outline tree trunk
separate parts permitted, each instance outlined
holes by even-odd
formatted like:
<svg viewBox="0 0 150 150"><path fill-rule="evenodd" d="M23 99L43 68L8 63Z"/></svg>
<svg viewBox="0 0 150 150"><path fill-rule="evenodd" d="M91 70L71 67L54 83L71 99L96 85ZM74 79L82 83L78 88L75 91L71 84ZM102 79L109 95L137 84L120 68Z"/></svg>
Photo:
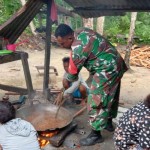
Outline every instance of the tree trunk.
<svg viewBox="0 0 150 150"><path fill-rule="evenodd" d="M83 17L83 23L84 27L86 27L92 29L93 29L93 18L85 19Z"/></svg>
<svg viewBox="0 0 150 150"><path fill-rule="evenodd" d="M39 26L42 27L43 26L42 21L42 14L41 13L37 14L37 15L39 23Z"/></svg>
<svg viewBox="0 0 150 150"><path fill-rule="evenodd" d="M137 16L137 12L132 12L131 15L131 17L130 30L128 39L127 44L125 58L124 57L125 61L125 62L128 68L130 69L130 59L131 49L133 42L134 32L135 28L135 24Z"/></svg>
<svg viewBox="0 0 150 150"><path fill-rule="evenodd" d="M35 28L35 27L32 21L31 21L29 25L32 33L35 35L36 35ZM26 1L24 0L20 0L20 1L23 7L24 4L25 6Z"/></svg>
<svg viewBox="0 0 150 150"><path fill-rule="evenodd" d="M97 24L96 29L99 34L103 35L104 22L105 18L104 16L97 18Z"/></svg>
<svg viewBox="0 0 150 150"><path fill-rule="evenodd" d="M69 25L69 20L67 16L64 16L64 23L68 25Z"/></svg>

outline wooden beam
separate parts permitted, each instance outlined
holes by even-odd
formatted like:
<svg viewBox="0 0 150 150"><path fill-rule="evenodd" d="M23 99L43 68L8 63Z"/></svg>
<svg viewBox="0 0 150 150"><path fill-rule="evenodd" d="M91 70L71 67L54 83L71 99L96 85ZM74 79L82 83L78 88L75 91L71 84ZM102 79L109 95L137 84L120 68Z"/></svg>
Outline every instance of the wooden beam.
<svg viewBox="0 0 150 150"><path fill-rule="evenodd" d="M26 57L24 57L24 54L21 54L21 59L23 67L25 79L28 92L28 96L30 100L31 99L34 97L34 92L33 88L32 81L30 73L28 61Z"/></svg>
<svg viewBox="0 0 150 150"><path fill-rule="evenodd" d="M23 57L27 59L28 57L28 53L22 52L15 52L15 53L3 55L4 56L0 56L0 64L6 63L18 60L21 60L21 54L22 54L25 56Z"/></svg>
<svg viewBox="0 0 150 150"><path fill-rule="evenodd" d="M59 15L60 14L61 14L72 17L76 17L77 15L69 10L68 10L61 6L57 5Z"/></svg>
<svg viewBox="0 0 150 150"><path fill-rule="evenodd" d="M51 47L51 34L52 22L50 18L51 14L51 11L52 1L47 1L47 13L46 28L46 33L45 48L45 53L44 68L44 72L43 87L43 92L45 95L46 99L50 99L50 94L49 90L50 91L48 87L49 81L49 69L50 63Z"/></svg>
<svg viewBox="0 0 150 150"><path fill-rule="evenodd" d="M24 88L12 86L0 84L0 89L7 91L9 91L19 93L22 95L27 95L28 94L28 90Z"/></svg>

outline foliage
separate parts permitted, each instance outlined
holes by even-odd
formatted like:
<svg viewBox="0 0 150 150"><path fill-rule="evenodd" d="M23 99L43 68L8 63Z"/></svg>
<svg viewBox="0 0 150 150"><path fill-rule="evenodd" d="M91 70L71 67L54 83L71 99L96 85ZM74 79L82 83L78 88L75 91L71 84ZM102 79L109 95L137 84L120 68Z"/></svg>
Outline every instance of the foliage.
<svg viewBox="0 0 150 150"><path fill-rule="evenodd" d="M138 13L136 24L135 33L139 38L141 40L138 42L146 43L150 43L150 13Z"/></svg>
<svg viewBox="0 0 150 150"><path fill-rule="evenodd" d="M129 29L130 25L130 21L129 14L128 14L124 16L113 16L105 17L104 33L104 35L106 35L109 40L111 40L113 42L121 43L125 43L125 42L124 38L117 38L117 35L124 35L124 37L128 36Z"/></svg>
<svg viewBox="0 0 150 150"><path fill-rule="evenodd" d="M9 19L12 15L13 14L20 8L21 4L20 5L20 0L10 0L12 1L8 0L0 0L0 17L1 15L0 20L0 24L4 23L7 19Z"/></svg>
<svg viewBox="0 0 150 150"><path fill-rule="evenodd" d="M107 38L113 42L122 43L122 44L126 43L126 39L128 38L130 26L130 13L128 13L124 16L105 17L105 20L104 35L108 37ZM140 39L137 41L134 42L143 43L149 43L150 41L150 13L140 12L138 12L137 21L136 19L135 35ZM120 37L118 37L118 35L123 35Z"/></svg>
<svg viewBox="0 0 150 150"><path fill-rule="evenodd" d="M128 13L124 16L109 16L105 17L104 32L104 36L105 36L113 43L126 43L126 40L128 37L130 26L130 21L131 13ZM135 31L135 37L136 35L139 39L139 40L135 42L144 43L150 43L150 13L140 12L138 12ZM0 24L4 23L4 22L10 18L12 14L13 14L21 7L20 0L0 0ZM79 28L83 26L83 21L81 17L79 16L78 16L75 18L70 17L69 20L69 24L73 27L71 28L75 29ZM70 10L72 9L68 4L63 1L65 0L55 0L56 3L61 6L65 7L65 8ZM38 18L38 16L36 16L33 21L34 21L35 26L38 27L40 26ZM64 17L62 14L59 18L59 23L64 23ZM42 24L45 25L46 23L46 15L43 15L43 17ZM52 28L53 33L57 26L55 23L52 27ZM96 29L96 18L94 21L94 29ZM30 30L27 28L26 32L30 34ZM122 36L117 36L119 35L124 35Z"/></svg>

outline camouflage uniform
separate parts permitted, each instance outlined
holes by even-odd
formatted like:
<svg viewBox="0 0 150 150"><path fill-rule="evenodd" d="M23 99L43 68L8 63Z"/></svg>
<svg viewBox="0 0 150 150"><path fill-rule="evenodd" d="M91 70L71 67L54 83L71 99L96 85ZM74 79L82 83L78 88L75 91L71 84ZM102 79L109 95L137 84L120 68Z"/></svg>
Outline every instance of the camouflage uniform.
<svg viewBox="0 0 150 150"><path fill-rule="evenodd" d="M100 35L92 30L85 28L79 30L74 33L75 39L72 45L72 50L71 54L69 70L70 74L68 74L68 80L73 81L77 79L79 73L83 66L92 74L93 74L93 78L89 93L88 100L87 108L88 108L89 119L90 125L91 125L93 129L98 131L101 130L106 127L108 118L109 117L115 118L117 114L119 97L120 85L120 81L124 73L127 69L127 68L122 58L115 48L104 38Z"/></svg>

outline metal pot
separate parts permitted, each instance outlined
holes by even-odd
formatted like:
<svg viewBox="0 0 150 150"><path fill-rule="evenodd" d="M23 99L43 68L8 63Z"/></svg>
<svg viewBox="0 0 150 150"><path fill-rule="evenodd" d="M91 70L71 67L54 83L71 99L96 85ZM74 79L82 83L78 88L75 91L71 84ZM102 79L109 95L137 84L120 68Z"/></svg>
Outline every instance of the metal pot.
<svg viewBox="0 0 150 150"><path fill-rule="evenodd" d="M41 131L50 130L60 129L68 125L72 122L73 118L72 114L66 109L62 107L60 109L56 118L56 114L58 107L58 106L48 103L49 104L45 103L46 104L37 104L29 106L24 107L19 109L16 114L16 117L21 118L25 120L30 122L35 128L37 131Z"/></svg>

